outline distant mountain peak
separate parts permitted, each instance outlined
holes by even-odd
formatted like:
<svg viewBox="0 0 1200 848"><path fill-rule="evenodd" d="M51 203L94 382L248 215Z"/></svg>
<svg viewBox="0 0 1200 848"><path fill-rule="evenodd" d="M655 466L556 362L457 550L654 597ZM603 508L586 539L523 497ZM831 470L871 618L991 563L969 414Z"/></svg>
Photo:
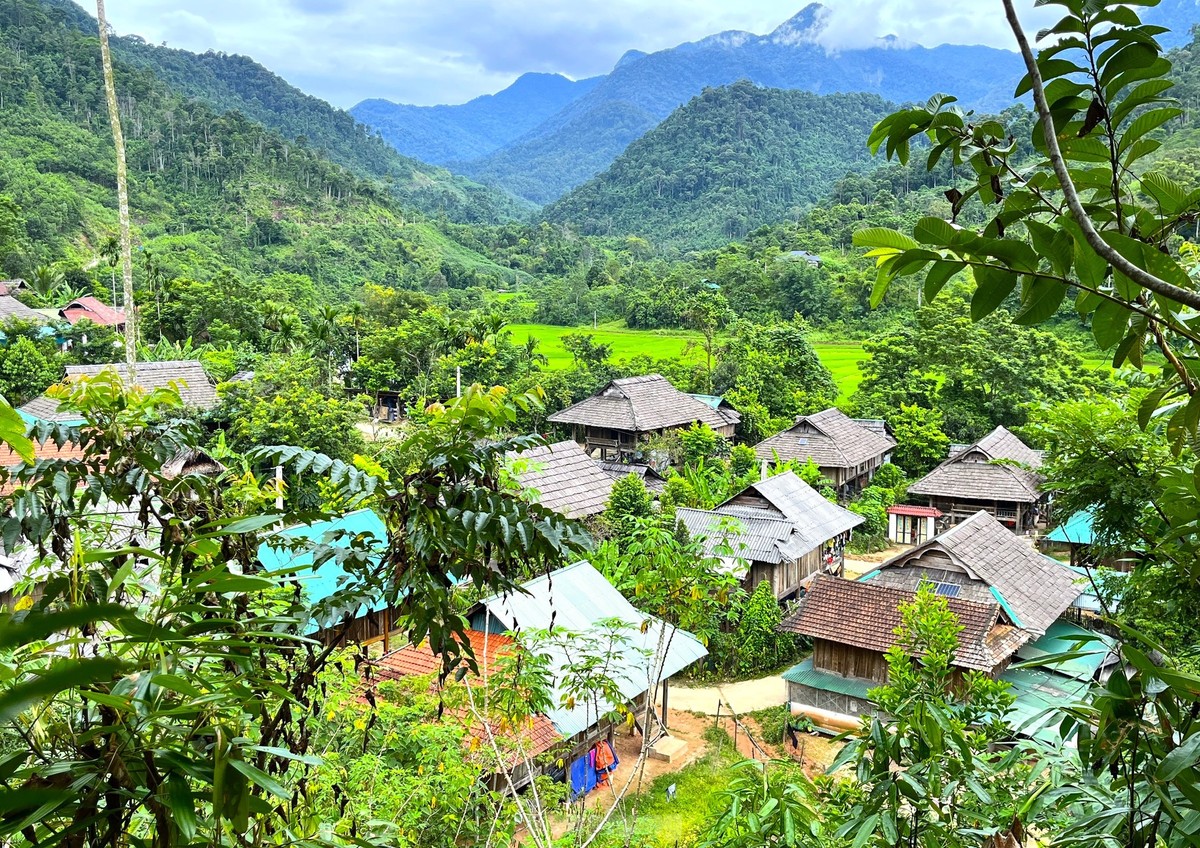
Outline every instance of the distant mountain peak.
<svg viewBox="0 0 1200 848"><path fill-rule="evenodd" d="M767 36L771 42L788 46L809 43L815 43L827 24L831 13L829 9L818 3L811 3L779 26Z"/></svg>
<svg viewBox="0 0 1200 848"><path fill-rule="evenodd" d="M634 49L630 49L622 55L614 67L614 69L622 67L633 63L645 57L649 54L644 51Z"/></svg>

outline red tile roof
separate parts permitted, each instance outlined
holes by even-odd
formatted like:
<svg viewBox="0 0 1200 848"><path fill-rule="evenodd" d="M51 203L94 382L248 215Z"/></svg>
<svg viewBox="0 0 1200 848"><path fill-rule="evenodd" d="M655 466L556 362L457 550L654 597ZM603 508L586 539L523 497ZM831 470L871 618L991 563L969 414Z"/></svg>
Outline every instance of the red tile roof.
<svg viewBox="0 0 1200 848"><path fill-rule="evenodd" d="M86 318L99 325L112 326L119 326L125 324L125 316L124 312L109 306L93 296L84 296L73 301L59 311L69 323L73 325Z"/></svg>
<svg viewBox="0 0 1200 848"><path fill-rule="evenodd" d="M35 460L81 461L85 456L85 449L74 443L66 443L60 447L52 441L47 441L40 443L35 443ZM19 455L6 445L0 445L0 468L12 470L19 466L23 465L23 460ZM12 493L17 487L14 481L6 480L0 487L0 495L7 495Z"/></svg>
<svg viewBox="0 0 1200 848"><path fill-rule="evenodd" d="M533 757L550 750L561 738L548 718L541 714L534 715L524 727L514 727L501 720L481 719L466 706L448 707L444 715L450 720L459 722L467 733L464 742L471 750L482 750L487 758L492 754L490 737L496 738L511 767L519 763L523 756ZM441 668L441 659L432 652L427 643L407 646L384 655L371 663L371 684L414 676L437 674ZM480 675L470 675L473 683L488 679L496 669L497 659L516 650L516 644L511 637L471 630L467 634L480 671ZM515 750L518 740L521 750ZM455 685L447 681L446 686Z"/></svg>
<svg viewBox="0 0 1200 848"><path fill-rule="evenodd" d="M888 507L887 512L891 514L918 517L940 517L944 514L938 509L933 507L916 505L899 504Z"/></svg>
<svg viewBox="0 0 1200 848"><path fill-rule="evenodd" d="M817 575L797 610L786 618L778 628L782 631L835 642L881 653L887 651L896 641L896 630L901 623L900 605L915 598L915 593L902 589L825 575ZM983 604L956 598L946 598L949 609L955 614L962 628L954 664L963 668L991 671L1029 639L1029 633L999 622L1000 605Z"/></svg>

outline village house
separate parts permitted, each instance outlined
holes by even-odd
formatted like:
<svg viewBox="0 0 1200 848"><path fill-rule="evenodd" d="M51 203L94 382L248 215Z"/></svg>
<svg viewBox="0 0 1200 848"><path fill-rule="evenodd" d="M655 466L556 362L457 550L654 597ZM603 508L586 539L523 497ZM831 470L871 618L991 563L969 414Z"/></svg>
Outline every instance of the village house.
<svg viewBox="0 0 1200 848"><path fill-rule="evenodd" d="M325 546L350 551L353 539L358 541L365 557L376 563L384 556L388 538L385 523L373 509L360 509L333 519L294 526L280 531L279 539L262 542L256 556L266 572L297 580L305 599L311 606L311 617L304 632L326 644L335 641L339 644L381 645L384 652L391 648L390 635L395 625L394 610L379 593L354 581L337 555L330 556L314 567L318 552ZM350 626L343 631L341 625L349 617Z"/></svg>
<svg viewBox="0 0 1200 848"><path fill-rule="evenodd" d="M539 503L570 518L581 519L592 517L605 511L612 488L617 478L609 474L574 441L568 440L538 447L509 455L514 464L517 479L523 489L532 494Z"/></svg>
<svg viewBox="0 0 1200 848"><path fill-rule="evenodd" d="M646 464L605 460L596 460L599 467L615 481L631 474L639 477L653 497L660 495L664 490L667 482L665 477L660 474L652 467Z"/></svg>
<svg viewBox="0 0 1200 848"><path fill-rule="evenodd" d="M830 482L840 497L847 497L867 486L880 466L889 461L896 444L882 421L852 419L833 407L817 413L799 417L789 429L759 443L754 450L761 461L794 460L803 463L811 459Z"/></svg>
<svg viewBox="0 0 1200 848"><path fill-rule="evenodd" d="M1042 461L1041 453L1030 448L1001 425L973 445L952 446L949 457L931 472L908 488L909 497L924 498L928 505L941 511L950 525L961 522L982 508L1014 532L1022 533L1032 529L1044 516L1045 498L1041 491L1042 478L1037 471Z"/></svg>
<svg viewBox="0 0 1200 848"><path fill-rule="evenodd" d="M616 619L623 623L619 634L624 640L606 673L626 707L632 711L635 729L663 756L678 755L682 742L669 736L667 717L670 679L708 654L703 644L689 632L671 629L663 621L640 612L589 563L583 560L522 584L520 591L482 600L468 615L470 627L476 631L510 636L553 628L558 634L576 634L585 638L599 638L604 630L602 621ZM564 742L565 778L576 792L586 792L594 785L595 773L586 767L587 756L599 740L611 741L620 721L612 716L609 705L598 705L591 697L566 700L561 696L568 690L567 671L573 660L571 648L553 639L538 649L548 657L552 680L551 706L545 713ZM656 691L661 697L661 712L657 706Z"/></svg>
<svg viewBox="0 0 1200 848"><path fill-rule="evenodd" d="M93 296L86 296L75 299L59 310L60 316L73 326L86 319L97 325L113 327L117 332L123 332L125 325L125 311L109 306Z"/></svg>
<svg viewBox="0 0 1200 848"><path fill-rule="evenodd" d="M581 444L589 455L605 460L636 457L648 438L698 423L706 424L723 437L732 440L741 415L731 408L713 406L675 388L662 376L655 374L614 380L598 393L549 416L547 420L552 423L571 426L574 440Z"/></svg>
<svg viewBox="0 0 1200 848"><path fill-rule="evenodd" d="M1082 510L1073 514L1065 521L1050 531L1042 540L1044 546L1054 549L1066 548L1069 553L1069 560L1072 566L1080 568L1090 568L1103 567L1122 572L1130 572L1142 556L1133 550L1115 552L1098 544L1094 525L1094 513L1090 510Z"/></svg>
<svg viewBox="0 0 1200 848"><path fill-rule="evenodd" d="M40 311L28 306L9 293L0 293L0 326L16 320L43 325L49 323L49 318Z"/></svg>
<svg viewBox="0 0 1200 848"><path fill-rule="evenodd" d="M845 546L851 538L852 529L865 521L862 517L826 500L822 495L790 471L757 482L712 510L679 508L675 515L692 537L702 539L707 553L722 558L726 567L742 578L745 587L751 591L763 580L767 580L779 601L793 598L813 576L819 573L838 574L842 572Z"/></svg>
<svg viewBox="0 0 1200 848"><path fill-rule="evenodd" d="M177 390L185 408L203 411L215 407L218 399L215 387L198 360L171 361L138 363L136 370L136 385L145 391L173 387ZM22 406L17 410L27 422L44 421L69 425L79 425L83 420L78 413L60 409L59 401L43 394ZM128 367L123 363L94 365L67 365L64 383L82 377L93 377L111 368L128 381Z"/></svg>
<svg viewBox="0 0 1200 848"><path fill-rule="evenodd" d="M469 630L467 635L479 672L467 674L463 681L446 681L443 686L470 685L474 694L475 708L463 697L457 705L445 704L442 721L455 723L464 730L463 744L468 757L476 759L487 775L485 782L492 791L520 790L546 769L540 758L563 740L549 717L541 713L532 714L528 720L515 725L490 707L491 686L503 684L492 682L500 676L500 663L521 649L511 636ZM441 658L434 654L427 641L417 645L408 645L371 660L364 669L365 682L372 689L377 689L380 684L418 676L430 676L435 678L431 685L435 692L438 686L436 678L442 670Z"/></svg>
<svg viewBox="0 0 1200 848"><path fill-rule="evenodd" d="M888 520L888 540L897 545L918 545L934 537L937 531L936 523L943 515L941 511L933 507L907 504L895 504L887 508Z"/></svg>
<svg viewBox="0 0 1200 848"><path fill-rule="evenodd" d="M1023 707L1016 712L1028 719L1038 698L1068 697L1083 688L1107 658L1107 648L1096 648L1097 656L1042 669L1009 669L1015 658L1036 658L1060 652L1055 647L1084 632L1061 618L1082 596L1076 573L1031 548L983 510L952 529L889 560L856 581L825 575L816 577L796 610L783 621L780 630L813 639L813 655L783 674L794 711L837 726L872 710L866 693L889 679L885 653L895 643L901 605L913 599L920 584L929 582L963 627L953 662L956 676L972 670L1009 681Z"/></svg>

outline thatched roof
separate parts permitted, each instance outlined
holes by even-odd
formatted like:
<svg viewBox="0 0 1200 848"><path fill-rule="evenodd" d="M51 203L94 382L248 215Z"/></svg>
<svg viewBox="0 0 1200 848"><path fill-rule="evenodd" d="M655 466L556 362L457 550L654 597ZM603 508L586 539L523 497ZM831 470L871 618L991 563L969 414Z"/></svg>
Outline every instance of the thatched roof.
<svg viewBox="0 0 1200 848"><path fill-rule="evenodd" d="M226 469L224 465L202 450L191 448L186 448L181 450L170 460L161 467L161 474L167 479L175 479L182 476L194 474L213 476L223 473Z"/></svg>
<svg viewBox="0 0 1200 848"><path fill-rule="evenodd" d="M714 429L730 426L731 419L724 413L675 388L662 376L656 374L615 380L598 393L549 416L550 423L575 424L638 433L650 432L661 429L687 426L695 422L705 423Z"/></svg>

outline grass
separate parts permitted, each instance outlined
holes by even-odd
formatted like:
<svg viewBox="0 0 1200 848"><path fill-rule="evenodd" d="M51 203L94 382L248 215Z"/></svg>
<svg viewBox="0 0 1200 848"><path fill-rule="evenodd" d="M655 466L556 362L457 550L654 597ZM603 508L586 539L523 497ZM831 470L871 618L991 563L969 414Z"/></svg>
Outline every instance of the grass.
<svg viewBox="0 0 1200 848"><path fill-rule="evenodd" d="M702 361L703 353L698 347L684 354L687 343L700 340L699 333L683 330L640 330L627 328L622 322L599 324L595 330L589 327L566 327L538 324L522 324L510 325L515 342L523 343L527 337L539 338L541 345L539 349L547 358L549 370L567 369L573 364L572 356L562 344L562 336L572 333L586 333L592 335L597 343L609 344L612 348L612 357L615 361L646 355L654 358L685 359L697 362ZM839 388L840 400L845 400L856 388L861 380L861 374L857 364L864 356L861 344L853 343L822 342L813 345L822 362L829 368Z"/></svg>
<svg viewBox="0 0 1200 848"><path fill-rule="evenodd" d="M742 759L733 749L731 738L722 730L709 726L704 735L710 746L708 752L700 759L677 772L659 775L645 792L641 801L631 845L663 847L693 844L703 827L718 811L719 796L730 780L729 767ZM610 823L597 842L605 848L622 844L625 835L624 828ZM673 783L676 788L676 799L667 801L666 788Z"/></svg>

